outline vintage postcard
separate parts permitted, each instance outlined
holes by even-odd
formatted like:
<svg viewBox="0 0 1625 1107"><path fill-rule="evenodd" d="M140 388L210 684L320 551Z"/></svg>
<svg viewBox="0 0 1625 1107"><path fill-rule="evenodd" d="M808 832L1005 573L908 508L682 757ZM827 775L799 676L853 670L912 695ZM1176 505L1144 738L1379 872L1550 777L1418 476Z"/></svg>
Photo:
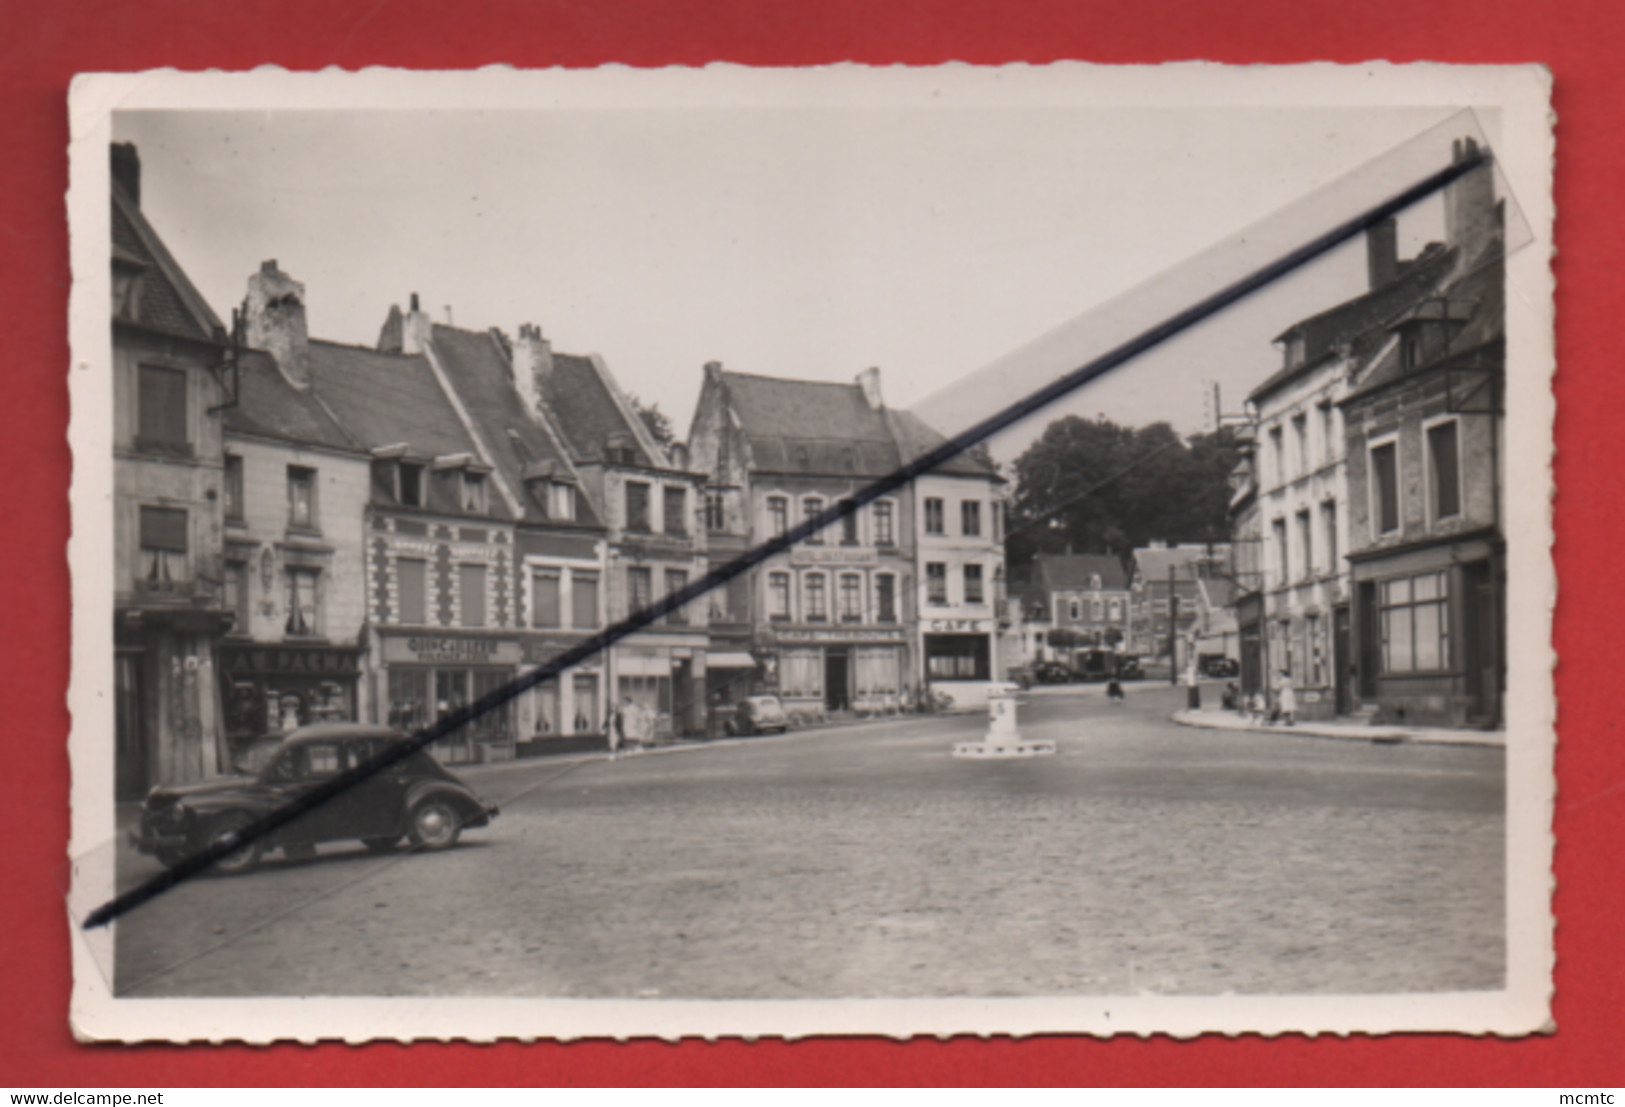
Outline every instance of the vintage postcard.
<svg viewBox="0 0 1625 1107"><path fill-rule="evenodd" d="M1551 1029L1552 496L1551 78L1540 67L1005 67L83 75L72 88L73 834L67 914L75 936L75 1033L123 1041L867 1034L1537 1032Z"/></svg>

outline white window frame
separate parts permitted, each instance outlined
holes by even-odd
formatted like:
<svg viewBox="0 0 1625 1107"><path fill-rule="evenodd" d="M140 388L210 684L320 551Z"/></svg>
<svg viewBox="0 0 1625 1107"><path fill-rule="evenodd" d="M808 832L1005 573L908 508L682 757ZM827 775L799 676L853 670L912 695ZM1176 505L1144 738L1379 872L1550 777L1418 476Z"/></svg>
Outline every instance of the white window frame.
<svg viewBox="0 0 1625 1107"><path fill-rule="evenodd" d="M1463 457L1463 426L1457 414L1444 414L1424 419L1421 426L1421 446L1424 459L1427 506L1427 517L1430 525L1449 519L1457 519L1463 516L1466 508ZM1456 440L1456 491L1457 511L1451 515L1442 517L1439 513L1431 434L1432 429L1446 423L1454 423Z"/></svg>
<svg viewBox="0 0 1625 1107"><path fill-rule="evenodd" d="M1375 437L1369 437L1366 442L1366 493L1371 534L1376 537L1402 533L1404 528L1403 481L1403 461L1399 433L1395 431ZM1375 474L1374 454L1377 450L1390 444L1394 446L1396 513L1396 527L1392 530L1382 530Z"/></svg>

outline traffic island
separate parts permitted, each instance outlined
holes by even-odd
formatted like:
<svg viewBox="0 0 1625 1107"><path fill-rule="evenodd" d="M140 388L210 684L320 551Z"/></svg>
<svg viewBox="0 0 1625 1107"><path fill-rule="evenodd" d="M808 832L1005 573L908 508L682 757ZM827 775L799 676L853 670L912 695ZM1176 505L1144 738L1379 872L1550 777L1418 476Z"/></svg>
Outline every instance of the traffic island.
<svg viewBox="0 0 1625 1107"><path fill-rule="evenodd" d="M989 686L988 701L989 726L987 734L982 740L956 743L952 751L953 757L982 759L1022 758L1055 754L1057 750L1054 741L1022 739L1017 724L1016 685L1008 683L997 683Z"/></svg>

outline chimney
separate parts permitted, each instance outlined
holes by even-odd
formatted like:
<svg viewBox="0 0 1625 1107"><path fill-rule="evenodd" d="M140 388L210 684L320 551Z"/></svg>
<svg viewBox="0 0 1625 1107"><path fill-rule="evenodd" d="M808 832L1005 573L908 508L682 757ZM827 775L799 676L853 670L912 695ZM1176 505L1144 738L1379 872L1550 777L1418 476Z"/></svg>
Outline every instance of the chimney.
<svg viewBox="0 0 1625 1107"><path fill-rule="evenodd" d="M1391 216L1374 224L1367 229L1366 234L1369 286L1373 290L1382 287L1397 276L1399 270L1396 220Z"/></svg>
<svg viewBox="0 0 1625 1107"><path fill-rule="evenodd" d="M137 147L131 143L115 143L110 146L111 158L111 176L113 181L124 190L137 207L140 208L140 161Z"/></svg>
<svg viewBox="0 0 1625 1107"><path fill-rule="evenodd" d="M1483 151L1483 163L1445 187L1444 194L1446 246L1465 247L1469 256L1498 229L1498 210L1494 192L1493 163L1490 153ZM1481 156L1480 149L1472 136L1453 142L1453 163L1458 164Z"/></svg>
<svg viewBox="0 0 1625 1107"><path fill-rule="evenodd" d="M455 326L452 306L448 304L444 306L445 324L448 328Z"/></svg>
<svg viewBox="0 0 1625 1107"><path fill-rule="evenodd" d="M551 345L537 324L520 324L512 349L511 364L515 387L525 402L527 413L538 418L544 387L554 368Z"/></svg>
<svg viewBox="0 0 1625 1107"><path fill-rule="evenodd" d="M872 410L878 411L884 409L884 403L881 392L880 369L876 367L871 367L858 374L855 379L862 391L865 401Z"/></svg>
<svg viewBox="0 0 1625 1107"><path fill-rule="evenodd" d="M305 287L280 270L275 259L263 261L259 271L250 277L246 302L247 320L247 345L270 353L282 374L295 389L304 390L310 386L310 359L305 304Z"/></svg>
<svg viewBox="0 0 1625 1107"><path fill-rule="evenodd" d="M408 355L421 354L432 338L432 322L429 316L421 309L419 295L415 292L410 295L410 310L403 319L401 352Z"/></svg>
<svg viewBox="0 0 1625 1107"><path fill-rule="evenodd" d="M397 355L402 354L404 334L404 319L398 304L392 304L382 328L375 348L381 353Z"/></svg>

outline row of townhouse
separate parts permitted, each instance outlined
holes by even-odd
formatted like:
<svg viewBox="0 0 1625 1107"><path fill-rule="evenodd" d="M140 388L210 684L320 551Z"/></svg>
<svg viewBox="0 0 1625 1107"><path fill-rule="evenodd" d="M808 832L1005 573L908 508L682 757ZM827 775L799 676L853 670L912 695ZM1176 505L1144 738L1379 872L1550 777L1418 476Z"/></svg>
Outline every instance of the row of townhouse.
<svg viewBox="0 0 1625 1107"><path fill-rule="evenodd" d="M1501 397L1505 370L1502 215L1487 161L1444 190L1444 238L1405 262L1398 257L1396 224L1386 220L1367 231L1369 292L1295 324L1278 338L1284 364L1251 394L1252 425L1243 436L1244 458L1232 479L1232 548L1243 683L1250 692L1290 680L1303 716L1357 714L1386 720L1461 726L1497 726L1505 677L1504 609L1505 565L1501 509L1505 459ZM1457 160L1478 155L1470 139L1457 143Z"/></svg>
<svg viewBox="0 0 1625 1107"><path fill-rule="evenodd" d="M120 795L226 772L245 747L266 735L320 720L359 719L413 729L478 699L661 598L943 441L912 414L885 406L874 369L845 386L707 371L689 449L657 442L601 358L557 353L536 326L473 332L431 319L416 300L390 309L371 348L310 337L304 287L269 260L251 278L229 333L170 255L140 209L140 163L133 146L113 147L117 757ZM905 710L930 697L976 704L1000 667L997 642L1003 591L1003 481L989 462L964 458L878 502L463 728L433 751L447 761L494 760L603 740L618 714L651 720L652 738L711 733L729 705L756 691L776 691L800 712Z"/></svg>

